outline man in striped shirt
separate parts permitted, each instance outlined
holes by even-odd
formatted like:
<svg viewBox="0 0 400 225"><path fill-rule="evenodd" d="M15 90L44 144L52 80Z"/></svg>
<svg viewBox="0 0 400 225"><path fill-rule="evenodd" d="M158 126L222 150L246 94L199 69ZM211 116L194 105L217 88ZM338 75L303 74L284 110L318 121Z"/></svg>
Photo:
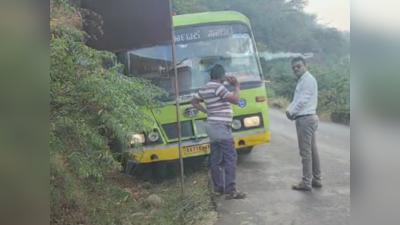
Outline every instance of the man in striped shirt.
<svg viewBox="0 0 400 225"><path fill-rule="evenodd" d="M236 199L245 198L245 194L236 190L236 173L237 153L234 144L234 140L232 134L231 124L233 119L233 113L231 104L238 104L240 88L239 83L235 77L230 77L225 75L225 70L222 66L217 64L210 70L210 81L200 89L198 93L192 100L192 105L199 110L207 114L207 122L206 131L210 140L210 147L211 149L209 161L210 160L211 175L213 180L214 186L213 192L218 196L225 193L227 199ZM224 81L235 87L234 93L230 93L223 84ZM221 166L224 165L225 177L224 181ZM200 102L202 99L205 104L205 108Z"/></svg>

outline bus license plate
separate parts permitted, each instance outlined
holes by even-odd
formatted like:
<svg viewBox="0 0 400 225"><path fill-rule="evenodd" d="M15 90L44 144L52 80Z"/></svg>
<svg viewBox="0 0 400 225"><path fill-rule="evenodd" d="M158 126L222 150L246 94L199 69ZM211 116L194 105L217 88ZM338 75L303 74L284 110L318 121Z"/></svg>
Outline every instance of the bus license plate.
<svg viewBox="0 0 400 225"><path fill-rule="evenodd" d="M208 144L202 144L204 145L191 146L185 147L184 146L183 151L185 155L190 155L195 154L200 152L204 152L205 153L210 150L210 145Z"/></svg>

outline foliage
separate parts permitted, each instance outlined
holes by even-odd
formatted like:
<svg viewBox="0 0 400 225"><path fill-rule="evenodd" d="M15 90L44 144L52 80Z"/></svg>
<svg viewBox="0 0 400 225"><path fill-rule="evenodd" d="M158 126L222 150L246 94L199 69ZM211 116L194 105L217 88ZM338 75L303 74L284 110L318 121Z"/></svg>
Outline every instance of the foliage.
<svg viewBox="0 0 400 225"><path fill-rule="evenodd" d="M97 182L83 181L73 173L69 173L65 168L67 159L56 153L50 160L52 175L50 180L52 185L50 187L50 204L51 208L50 219L50 224L54 225L59 224L86 224L107 225L111 224L132 225L150 225L157 224L168 225L183 224L187 225L204 224L202 222L215 220L216 216L212 211L212 207L210 203L210 196L208 190L208 178L205 172L202 170L195 174L191 175L185 184L185 195L183 196L179 193L180 183L176 180L171 180L162 184L156 184L141 182L127 175L120 173L115 173L105 176L104 182ZM153 205L146 199L153 194L160 196L163 201L160 205L156 206Z"/></svg>
<svg viewBox="0 0 400 225"><path fill-rule="evenodd" d="M206 9L205 7L198 4L199 1L197 0L173 0L173 6L172 4L173 10L173 11L179 15L179 14L194 13L206 11Z"/></svg>
<svg viewBox="0 0 400 225"><path fill-rule="evenodd" d="M333 28L327 28L323 29L318 29L313 32L313 35L314 39L318 41L319 45L317 49L315 49L315 52L319 53L323 53L330 56L334 56L339 57L348 55L350 52L350 42L346 40L346 38L344 34L340 33L337 29Z"/></svg>
<svg viewBox="0 0 400 225"><path fill-rule="evenodd" d="M333 65L320 65L310 68L310 72L316 77L318 83L319 89L319 97L318 110L321 112L341 112L350 113L350 60L344 59L340 61Z"/></svg>
<svg viewBox="0 0 400 225"><path fill-rule="evenodd" d="M151 222L146 224L174 225L179 224L186 225L209 224L215 224L216 212L213 212L213 207L211 203L211 198L207 187L210 178L207 176L204 170L201 170L197 173L193 174L185 181L185 191L183 196L178 195L180 188L178 180L174 180L155 186L152 192L157 193L162 197L164 201L163 208L156 213Z"/></svg>
<svg viewBox="0 0 400 225"><path fill-rule="evenodd" d="M152 119L142 113L143 109L155 107L159 104L154 99L160 96L163 92L146 81L120 75L121 65L112 63L105 69L105 62L115 62L115 57L112 53L99 51L90 48L84 44L84 34L78 27L76 21L79 21L79 12L69 5L67 1L51 1L52 10L50 22L51 34L50 46L51 50L50 95L50 123L51 151L60 150L65 152L81 176L86 177L93 176L101 178L102 174L102 166L116 168L116 164L108 147L110 140L114 139L124 144L128 143L131 133L146 127ZM67 18L67 21L59 21L63 18Z"/></svg>
<svg viewBox="0 0 400 225"><path fill-rule="evenodd" d="M268 67L269 72L265 74L267 79L271 81L270 87L274 92L275 95L290 99L293 97L294 89L296 85L296 81L288 64L287 59L276 59L264 63L263 66L267 68Z"/></svg>
<svg viewBox="0 0 400 225"><path fill-rule="evenodd" d="M280 97L269 97L268 99L268 103L269 107L279 109L283 111L287 111L286 110L290 103L286 98Z"/></svg>
<svg viewBox="0 0 400 225"><path fill-rule="evenodd" d="M308 4L308 0L290 0L288 3L295 9L300 11L304 10L304 9Z"/></svg>

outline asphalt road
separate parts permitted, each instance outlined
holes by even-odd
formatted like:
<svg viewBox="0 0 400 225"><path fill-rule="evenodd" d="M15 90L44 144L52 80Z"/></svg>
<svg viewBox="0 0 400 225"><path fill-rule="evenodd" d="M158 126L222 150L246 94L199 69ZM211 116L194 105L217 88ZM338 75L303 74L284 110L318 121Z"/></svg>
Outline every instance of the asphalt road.
<svg viewBox="0 0 400 225"><path fill-rule="evenodd" d="M226 200L221 196L217 201L217 210L221 216L214 225L327 225L339 225L350 224L350 127L337 124L320 122L317 134L317 144L319 148L322 172L323 187L319 189L314 188L311 192L296 191L291 189L291 184L300 181L302 173L301 168L301 160L298 149L296 132L294 122L288 120L284 114L276 110L270 109L271 139L270 143L255 148L251 154L239 156L237 172L237 188L244 191L248 194L247 199L235 200Z"/></svg>

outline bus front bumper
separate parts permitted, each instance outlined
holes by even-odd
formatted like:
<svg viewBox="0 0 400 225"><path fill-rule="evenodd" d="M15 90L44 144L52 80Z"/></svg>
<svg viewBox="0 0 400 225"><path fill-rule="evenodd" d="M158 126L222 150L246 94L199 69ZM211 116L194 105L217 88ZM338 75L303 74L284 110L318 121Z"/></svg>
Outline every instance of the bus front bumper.
<svg viewBox="0 0 400 225"><path fill-rule="evenodd" d="M171 161L179 159L179 150L178 143L170 143L172 144L167 144L149 147L145 147L141 150L137 149L132 149L125 152L124 155L127 156L136 163L148 163L160 161ZM239 151L243 148L249 147L266 143L270 141L270 132L269 128L259 131L255 131L237 134L233 134L236 149ZM192 140L182 141L182 147L183 157L185 158L197 156L206 155L210 153L209 139L207 138L197 140Z"/></svg>

